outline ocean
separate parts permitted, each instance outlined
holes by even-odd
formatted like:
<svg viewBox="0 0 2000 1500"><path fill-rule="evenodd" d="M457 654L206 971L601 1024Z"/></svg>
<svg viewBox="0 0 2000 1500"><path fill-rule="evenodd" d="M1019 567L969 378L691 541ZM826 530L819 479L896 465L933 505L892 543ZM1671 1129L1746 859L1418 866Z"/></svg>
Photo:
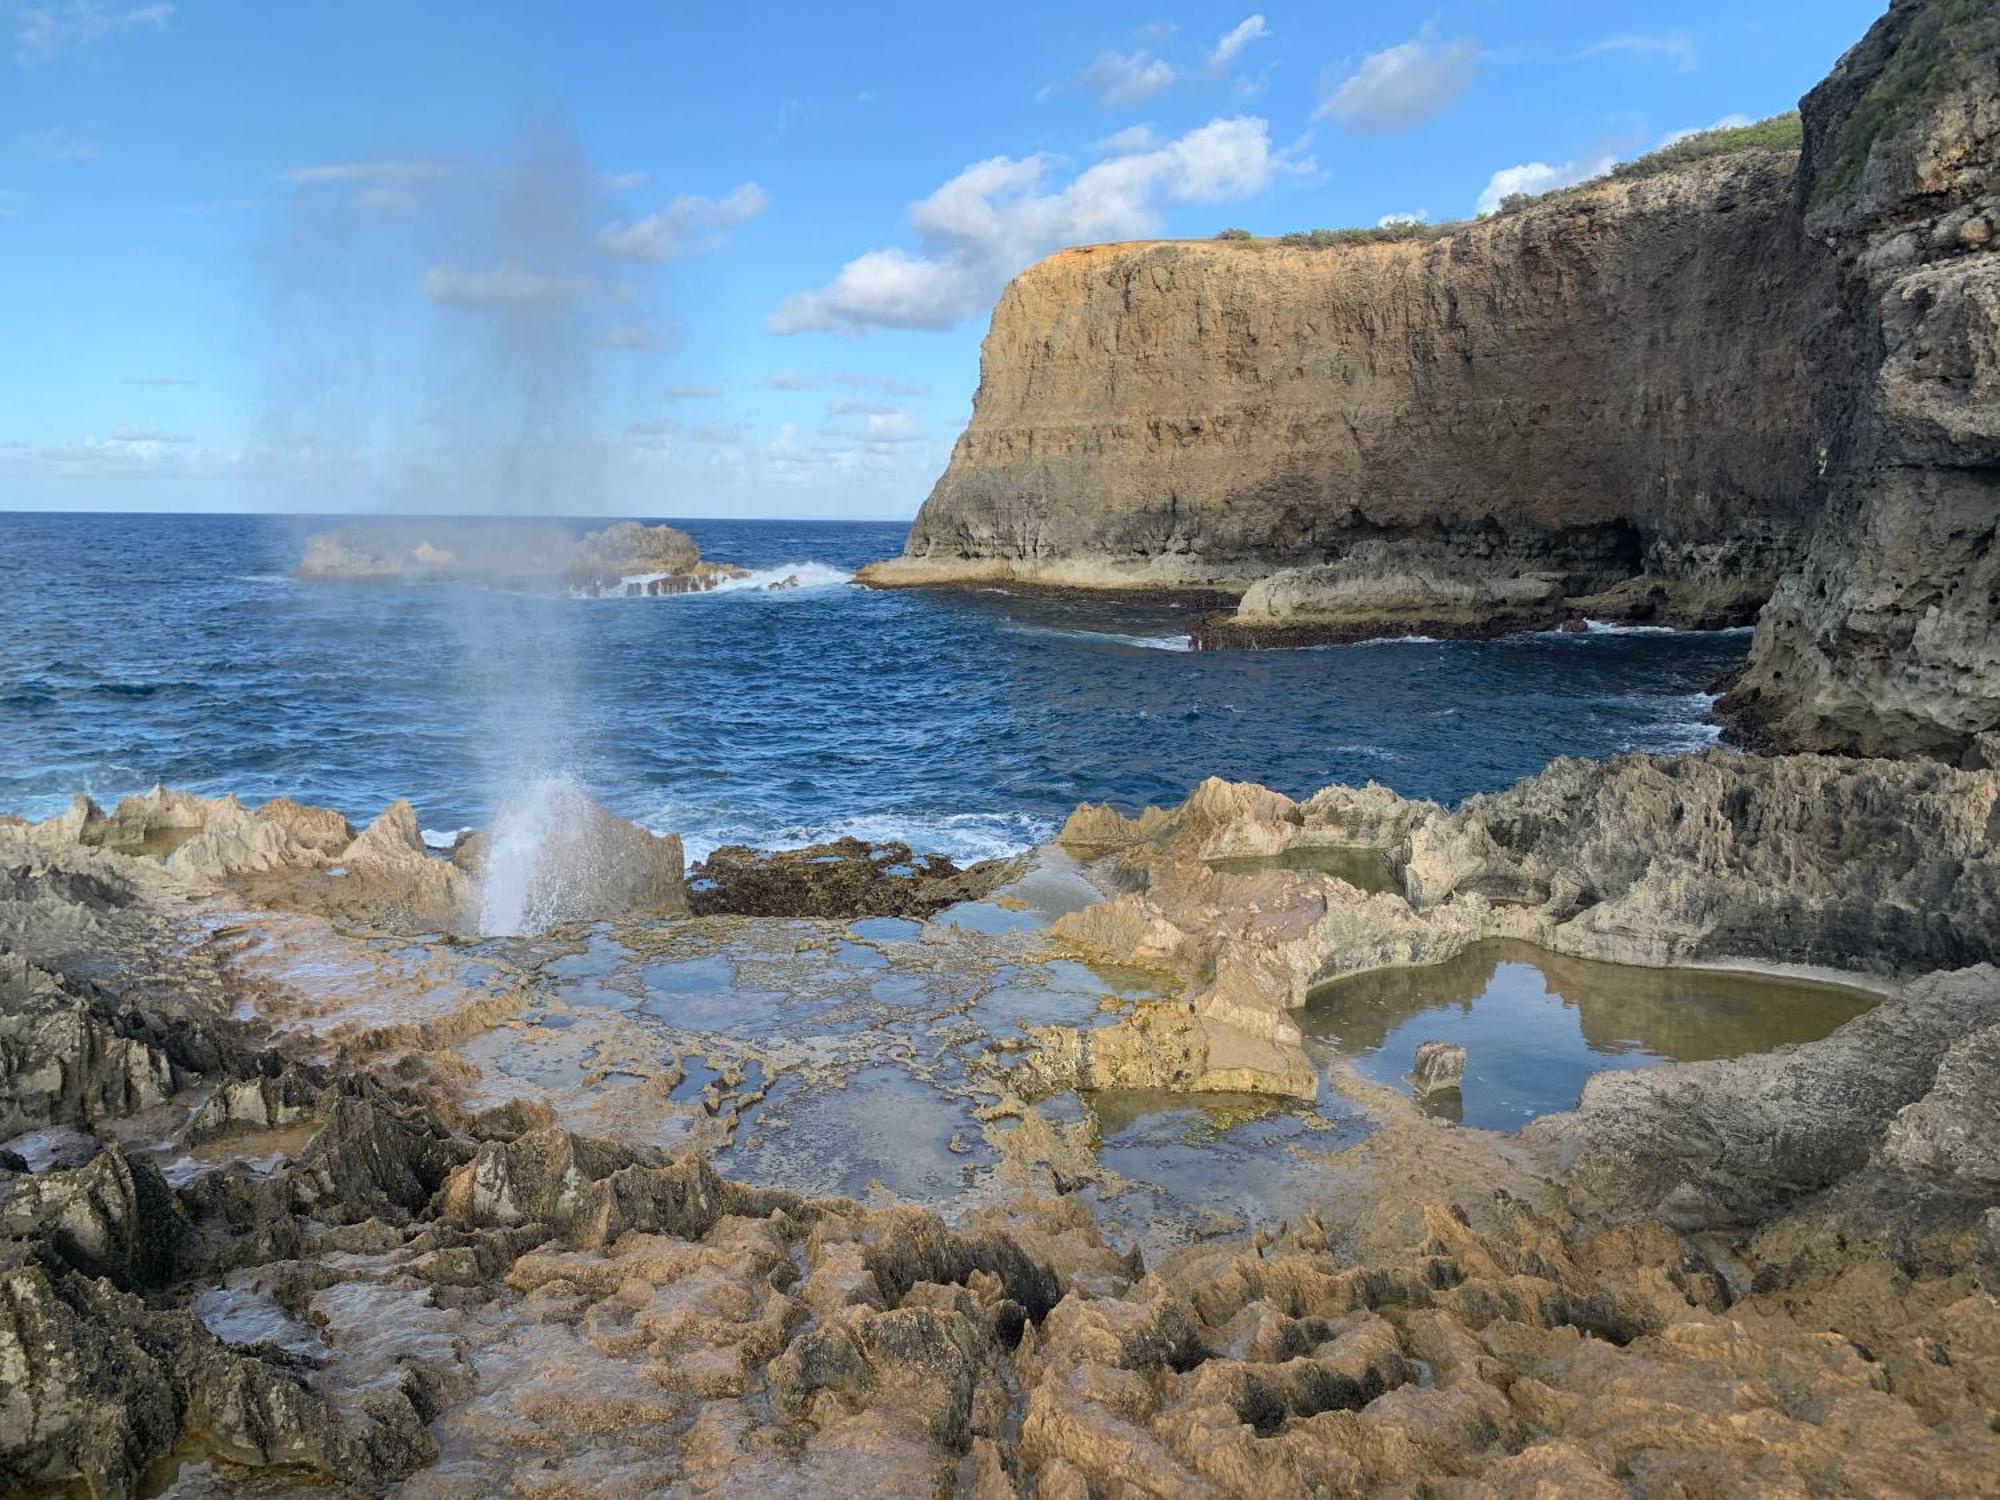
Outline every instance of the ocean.
<svg viewBox="0 0 2000 1500"><path fill-rule="evenodd" d="M539 673L562 682L537 736L557 763L620 814L687 838L691 859L722 841L787 846L848 834L971 858L1018 851L1048 837L1077 802L1171 803L1206 775L1258 781L1298 796L1330 782L1380 781L1400 792L1453 802L1536 773L1554 756L1697 749L1714 742L1705 687L1746 656L1749 632L1532 634L1488 642L1384 641L1297 651L1185 651L1186 606L1034 596L995 589L880 593L847 582L856 566L901 550L903 524L674 519L710 556L803 586L651 599L498 598L461 586L327 586L291 580L306 534L338 521L286 517L0 513L0 559L9 592L0 620L0 811L45 817L81 791L107 802L155 783L255 802L286 794L367 820L395 797L408 797L435 836L486 821L500 792L512 683Z"/></svg>

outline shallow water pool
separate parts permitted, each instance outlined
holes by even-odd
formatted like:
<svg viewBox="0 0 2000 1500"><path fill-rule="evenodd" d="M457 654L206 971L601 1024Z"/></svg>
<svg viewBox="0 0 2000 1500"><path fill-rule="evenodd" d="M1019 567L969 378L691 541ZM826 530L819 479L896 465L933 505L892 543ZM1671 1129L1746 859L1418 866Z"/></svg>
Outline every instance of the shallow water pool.
<svg viewBox="0 0 2000 1500"><path fill-rule="evenodd" d="M1480 943L1450 962L1424 968L1385 970L1336 981L1316 991L1299 1022L1322 1059L1346 1058L1365 1079L1406 1090L1417 1044L1433 1039L1466 1047L1467 1065L1462 1089L1427 1099L1425 1107L1468 1125L1509 1131L1540 1115L1574 1108L1586 1080L1596 1072L1742 1055L1822 1037L1875 1004L1879 996L1857 989L1740 972L1632 967L1564 957L1519 942Z"/></svg>

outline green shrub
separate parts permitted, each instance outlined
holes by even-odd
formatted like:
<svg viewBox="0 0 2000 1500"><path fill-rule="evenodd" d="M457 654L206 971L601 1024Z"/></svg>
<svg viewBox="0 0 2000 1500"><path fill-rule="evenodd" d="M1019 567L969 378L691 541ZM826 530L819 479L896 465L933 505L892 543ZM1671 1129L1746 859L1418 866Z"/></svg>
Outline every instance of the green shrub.
<svg viewBox="0 0 2000 1500"><path fill-rule="evenodd" d="M1217 232L1214 238L1221 241L1240 242L1248 242L1253 240L1254 236L1246 229L1235 227L1228 227Z"/></svg>
<svg viewBox="0 0 2000 1500"><path fill-rule="evenodd" d="M1623 179L1648 177L1694 161L1756 149L1798 150L1803 140L1802 119L1796 110L1741 126L1717 128L1694 133L1646 155L1612 166L1610 176Z"/></svg>

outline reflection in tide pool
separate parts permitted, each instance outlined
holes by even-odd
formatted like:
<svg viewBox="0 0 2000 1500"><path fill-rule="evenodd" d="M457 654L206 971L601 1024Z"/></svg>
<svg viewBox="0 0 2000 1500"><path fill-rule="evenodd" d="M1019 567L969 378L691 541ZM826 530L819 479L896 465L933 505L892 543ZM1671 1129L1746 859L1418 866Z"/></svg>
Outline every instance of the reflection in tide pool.
<svg viewBox="0 0 2000 1500"><path fill-rule="evenodd" d="M1301 1020L1308 1037L1348 1061L1368 1080L1406 1090L1417 1044L1431 1039L1464 1046L1469 1057L1460 1094L1435 1096L1429 1107L1469 1125L1510 1131L1539 1115L1573 1108L1585 1082L1595 1072L1741 1055L1822 1037L1872 1006L1878 997L1856 989L1737 972L1639 968L1564 957L1523 943L1480 943L1450 962L1423 968L1380 971L1334 982L1317 991Z"/></svg>

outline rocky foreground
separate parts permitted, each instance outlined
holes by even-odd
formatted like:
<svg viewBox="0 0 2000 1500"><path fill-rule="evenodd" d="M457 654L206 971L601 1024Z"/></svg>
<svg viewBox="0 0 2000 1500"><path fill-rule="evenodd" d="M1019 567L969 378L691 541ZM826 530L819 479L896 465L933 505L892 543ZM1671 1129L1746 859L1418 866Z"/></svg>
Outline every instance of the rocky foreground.
<svg viewBox="0 0 2000 1500"><path fill-rule="evenodd" d="M506 1037L523 1001L504 966L470 1004L439 1005L435 922L467 873L422 849L394 810L358 836L334 813L159 795L0 833L0 1140L0 1451L0 1487L122 1496L597 1496L862 1492L924 1496L2000 1494L2000 1009L1992 773L1809 758L1775 762L1715 756L1570 764L1452 814L1375 789L1330 788L1303 804L1222 783L1136 821L1086 808L1064 832L1115 896L1062 919L1054 941L1150 959L1188 991L1158 1010L1189 1019L1209 1071L1224 1027L1277 1053L1294 987L1359 963L1425 962L1495 924L1556 949L1653 961L1780 959L1873 972L1889 998L1823 1041L1757 1057L1599 1077L1577 1110L1510 1138L1443 1126L1381 1091L1358 1090L1376 1119L1282 1226L1146 1258L1111 1234L1061 1152L1017 1151L988 1201L958 1215L753 1186L619 1130L592 1134L532 1087L492 1104L465 1037ZM993 1088L1033 1094L1041 1070L1168 1058L1165 1024L1119 1021L997 1048ZM607 889L674 931L725 921L795 944L811 926L795 917L685 916L636 829ZM1388 851L1399 894L1312 869L1195 870L1335 835ZM865 857L845 875L800 885L801 900L881 902L898 865ZM722 860L715 888L773 908L784 881ZM1252 1008L1243 965L1256 961L1273 1003Z"/></svg>

